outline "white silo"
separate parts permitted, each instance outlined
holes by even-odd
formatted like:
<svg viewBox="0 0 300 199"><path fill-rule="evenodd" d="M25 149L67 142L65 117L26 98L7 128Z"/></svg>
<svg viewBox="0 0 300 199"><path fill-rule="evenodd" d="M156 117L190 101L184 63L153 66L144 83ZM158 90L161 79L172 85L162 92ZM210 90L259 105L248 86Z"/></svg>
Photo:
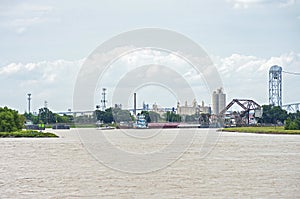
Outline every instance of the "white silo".
<svg viewBox="0 0 300 199"><path fill-rule="evenodd" d="M218 104L219 105L218 109L218 113L219 113L225 108L226 104L226 93L225 95L221 89L220 88L220 92L218 94L219 101Z"/></svg>
<svg viewBox="0 0 300 199"><path fill-rule="evenodd" d="M214 91L212 95L212 110L213 114L218 114L219 106L219 102L218 95L216 91Z"/></svg>
<svg viewBox="0 0 300 199"><path fill-rule="evenodd" d="M222 88L218 89L216 90L218 91L214 91L212 95L212 104L213 114L219 114L219 112L223 110L225 108L226 104L226 94L224 94Z"/></svg>

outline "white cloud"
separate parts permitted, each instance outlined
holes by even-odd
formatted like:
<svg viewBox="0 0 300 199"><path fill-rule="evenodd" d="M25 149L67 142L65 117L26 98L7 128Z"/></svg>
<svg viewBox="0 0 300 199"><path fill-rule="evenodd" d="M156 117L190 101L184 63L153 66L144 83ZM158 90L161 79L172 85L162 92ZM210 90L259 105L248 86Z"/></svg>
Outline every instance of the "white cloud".
<svg viewBox="0 0 300 199"><path fill-rule="evenodd" d="M53 7L48 5L33 4L23 3L21 2L17 4L9 4L5 5L5 4L0 5L1 16L5 16L10 17L19 16L29 14L38 14L40 15L45 14L50 12L54 9Z"/></svg>
<svg viewBox="0 0 300 199"><path fill-rule="evenodd" d="M233 8L238 9L244 9L249 8L249 6L253 5L264 4L268 2L268 0L229 0L227 1L233 5Z"/></svg>
<svg viewBox="0 0 300 199"><path fill-rule="evenodd" d="M281 55L277 57L263 58L258 58L258 57L235 54L225 58L215 57L213 58L223 80L225 90L228 96L228 101L234 98L249 98L257 100L260 103L268 103L268 72L270 67L274 65L282 66L284 71L299 72L300 70L300 53L290 52ZM299 76L290 75L283 73L283 103L299 101L299 96L292 94L295 93L300 93L300 88L294 85L300 85L300 80Z"/></svg>
<svg viewBox="0 0 300 199"><path fill-rule="evenodd" d="M33 109L36 110L43 105L44 100L49 101L49 107L57 111L65 110L72 107L72 97L75 83L79 70L85 59L71 61L61 60L36 62L30 63L12 63L0 68L0 88L4 97L1 102L5 105L13 106L22 111L26 105L26 93L31 91L33 98ZM284 71L295 72L300 72L300 53L293 52L289 52L276 57L262 58L248 55L234 54L224 58L216 56L211 56L214 62L222 79L225 91L227 95L227 102L234 98L246 98L253 99L259 103L264 104L268 103L268 70L273 65L278 65L282 66ZM140 53L134 53L123 57L110 69L105 72L106 84L99 84L100 87L104 86L108 88L108 100L112 100L110 95L113 93L113 86L117 84L124 74L132 72L137 67L151 62L151 57L147 51L142 57ZM203 82L202 76L198 74L192 69L185 68L185 73L182 66L186 67L180 59L173 55L156 54L155 62L167 66L178 67L181 75L186 79L196 92L198 96L197 101L204 100L206 104L210 104L211 96L207 91ZM299 101L300 86L300 80L299 76L291 75L283 73L283 104ZM144 99L140 99L152 104L148 100L153 98L153 92L147 99L147 94L143 93ZM162 103L171 106L175 104L168 104L168 101L162 99ZM95 97L99 102L100 92ZM132 77L133 82L136 77ZM162 74L166 78L168 77Z"/></svg>
<svg viewBox="0 0 300 199"><path fill-rule="evenodd" d="M284 66L288 68L293 67L290 69L297 70L296 65L293 63L299 61L300 54L298 54L294 52L290 52L290 53L283 54L278 57L273 57L269 58L264 64L263 63L259 69L259 71L262 71L267 69L271 66L275 65Z"/></svg>
<svg viewBox="0 0 300 199"><path fill-rule="evenodd" d="M19 9L24 11L31 12L35 12L44 13L49 12L53 10L53 7L48 5L38 5L30 4L32 5L28 4L21 4L19 7Z"/></svg>
<svg viewBox="0 0 300 199"><path fill-rule="evenodd" d="M43 22L43 20L41 18L37 17L33 17L31 18L26 18L16 19L11 22L12 27L13 26L20 27L26 27L36 24Z"/></svg>
<svg viewBox="0 0 300 199"><path fill-rule="evenodd" d="M0 16L3 16L2 20L0 20L1 25L6 28L13 29L16 33L20 34L23 33L29 29L29 28L38 24L45 23L45 22L58 21L53 19L49 18L49 13L53 10L52 6L44 5L40 5L21 3L16 5L11 4L13 5L0 6Z"/></svg>
<svg viewBox="0 0 300 199"><path fill-rule="evenodd" d="M233 7L233 8L238 9L246 9L250 7L257 6L271 5L275 5L279 7L287 7L295 4L295 0L228 0L227 2L231 3Z"/></svg>
<svg viewBox="0 0 300 199"><path fill-rule="evenodd" d="M21 63L12 63L8 65L1 68L0 69L0 75L11 74L13 74L17 72L21 69L22 65Z"/></svg>
<svg viewBox="0 0 300 199"><path fill-rule="evenodd" d="M29 63L12 63L2 67L0 67L0 89L4 97L2 103L6 103L23 111L26 106L23 101L24 95L28 92L32 93L33 101L33 110L40 108L45 100L49 101L49 106L56 110L65 110L72 107L72 98L75 81L80 68L85 59L79 59L81 60L69 61L65 60L45 61ZM13 90L13 93L9 92Z"/></svg>
<svg viewBox="0 0 300 199"><path fill-rule="evenodd" d="M296 2L295 0L285 0L287 1L283 1L279 3L279 7L286 7L294 5Z"/></svg>

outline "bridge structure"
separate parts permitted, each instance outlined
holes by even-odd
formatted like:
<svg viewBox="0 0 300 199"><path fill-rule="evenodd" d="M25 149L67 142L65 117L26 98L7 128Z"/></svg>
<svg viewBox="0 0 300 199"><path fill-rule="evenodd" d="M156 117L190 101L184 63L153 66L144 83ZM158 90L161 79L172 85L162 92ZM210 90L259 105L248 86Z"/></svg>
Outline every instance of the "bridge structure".
<svg viewBox="0 0 300 199"><path fill-rule="evenodd" d="M258 103L253 100L249 99L233 99L221 112L220 110L219 117L224 117L225 113L235 104L239 105L244 111L244 115L248 114L247 115L247 122L249 126L250 121L249 114L251 110L257 111L261 116L261 107Z"/></svg>
<svg viewBox="0 0 300 199"><path fill-rule="evenodd" d="M281 107L288 112L295 112L299 111L300 103L299 101L299 103L296 103L286 104Z"/></svg>
<svg viewBox="0 0 300 199"><path fill-rule="evenodd" d="M159 108L156 110L165 111L163 112L171 111L175 111L178 109L174 107L171 108L167 107L165 108ZM154 109L148 109L140 108L135 109L138 111L154 111ZM127 110L132 112L133 111L135 110L132 108L128 109Z"/></svg>
<svg viewBox="0 0 300 199"><path fill-rule="evenodd" d="M87 115L91 115L95 112L93 111L62 111L58 112L54 112L57 114L62 115L73 115L78 116Z"/></svg>
<svg viewBox="0 0 300 199"><path fill-rule="evenodd" d="M238 104L243 110L244 108L244 111L256 110L261 109L261 106L257 103L254 101L250 99L234 99L218 114L221 115L222 115L226 113L226 111L228 111L234 104Z"/></svg>
<svg viewBox="0 0 300 199"><path fill-rule="evenodd" d="M78 116L85 115L91 115L96 111L92 110L94 111L90 110L86 110L88 111L66 111L54 112L57 114L62 115L66 114L64 115L74 115ZM164 108L158 108L158 110L166 112L169 111L176 111L177 109L178 108L170 107L172 108L166 107ZM153 109L137 108L135 109L138 111L154 111ZM125 109L131 112L135 111L134 110L134 108L128 108L130 109Z"/></svg>

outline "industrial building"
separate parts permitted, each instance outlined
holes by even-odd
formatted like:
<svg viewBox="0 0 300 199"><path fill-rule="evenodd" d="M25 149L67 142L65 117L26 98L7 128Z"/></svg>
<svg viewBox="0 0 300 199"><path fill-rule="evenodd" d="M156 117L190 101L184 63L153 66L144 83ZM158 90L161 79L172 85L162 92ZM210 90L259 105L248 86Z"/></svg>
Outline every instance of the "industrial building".
<svg viewBox="0 0 300 199"><path fill-rule="evenodd" d="M223 89L221 88L217 89L217 90L213 92L212 97L212 110L213 114L217 114L216 115L220 113L226 106L226 95L227 94L223 93Z"/></svg>
<svg viewBox="0 0 300 199"><path fill-rule="evenodd" d="M198 105L196 100L194 99L191 105L188 105L187 101L184 102L186 103L182 106L181 107L179 101L177 104L177 113L181 115L191 115L203 113L207 113L211 114L211 107L207 106L205 106L203 100L201 105Z"/></svg>

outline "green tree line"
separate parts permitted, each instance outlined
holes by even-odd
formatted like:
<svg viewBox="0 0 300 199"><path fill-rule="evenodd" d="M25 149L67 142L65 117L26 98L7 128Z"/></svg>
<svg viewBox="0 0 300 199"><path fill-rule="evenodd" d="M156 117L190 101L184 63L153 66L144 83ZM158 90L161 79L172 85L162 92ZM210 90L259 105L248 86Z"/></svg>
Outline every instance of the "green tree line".
<svg viewBox="0 0 300 199"><path fill-rule="evenodd" d="M261 118L258 119L259 123L270 124L284 124L285 129L288 130L299 130L300 128L300 112L298 111L295 113L287 113L287 111L282 109L280 106L264 105L262 107L263 109L263 113Z"/></svg>
<svg viewBox="0 0 300 199"><path fill-rule="evenodd" d="M16 111L8 108L9 107L3 107L5 108L0 107L0 132L12 132L17 131L22 129L24 124L25 118Z"/></svg>
<svg viewBox="0 0 300 199"><path fill-rule="evenodd" d="M39 111L38 115L34 115L31 113L24 113L24 117L28 120L32 121L34 123L32 124L37 124L41 123L45 124L62 123L73 123L74 119L75 118L71 115L65 115L61 116L58 114L54 113L50 110L48 108L44 107L45 108L40 108Z"/></svg>

